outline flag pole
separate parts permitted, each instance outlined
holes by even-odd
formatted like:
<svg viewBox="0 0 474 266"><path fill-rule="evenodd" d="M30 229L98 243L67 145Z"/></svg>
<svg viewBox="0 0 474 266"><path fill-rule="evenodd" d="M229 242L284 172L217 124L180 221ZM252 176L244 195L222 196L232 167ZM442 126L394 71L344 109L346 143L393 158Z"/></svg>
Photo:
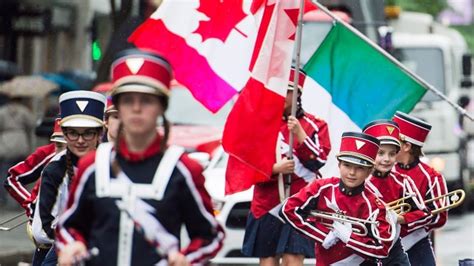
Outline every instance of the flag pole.
<svg viewBox="0 0 474 266"><path fill-rule="evenodd" d="M467 117L472 121L474 121L474 117L472 116L463 108L449 99L440 91L413 72L406 67L390 54L376 44L366 36L353 27L336 16L323 5L316 0L311 0L312 3L316 5L319 9L344 26L363 40L386 57L410 76L422 85L427 89L431 91L439 97L445 101L453 107L462 115Z"/></svg>
<svg viewBox="0 0 474 266"><path fill-rule="evenodd" d="M302 29L302 25L304 6L304 0L300 0L299 10L296 31L296 36L294 52L295 64L295 68L296 72L294 76L293 83L293 90L291 110L291 116L295 116L296 112L298 92L297 93L299 81L300 55L301 49ZM292 174L285 175L284 190L285 198L288 198L290 196L291 180ZM294 134L290 132L289 139L289 145L288 158L293 160L293 152Z"/></svg>

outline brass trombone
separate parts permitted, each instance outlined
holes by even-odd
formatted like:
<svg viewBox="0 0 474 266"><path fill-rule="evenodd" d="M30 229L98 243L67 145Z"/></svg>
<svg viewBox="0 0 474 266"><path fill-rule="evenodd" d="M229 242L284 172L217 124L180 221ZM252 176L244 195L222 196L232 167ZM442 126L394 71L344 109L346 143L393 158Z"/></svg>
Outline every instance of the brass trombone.
<svg viewBox="0 0 474 266"><path fill-rule="evenodd" d="M451 209L457 207L462 204L465 199L465 191L461 189L457 189L457 190L452 191L440 196L430 199L429 199L424 202L427 206L430 202L431 203L440 199L443 199L443 201L439 207L435 209L431 210L431 214L435 215L440 213ZM447 201L447 205L446 203L445 201Z"/></svg>
<svg viewBox="0 0 474 266"><path fill-rule="evenodd" d="M409 194L409 195L393 201L386 204L387 205L387 209L394 211L397 215L400 215L411 211L411 205L405 202L407 200L417 195L413 194Z"/></svg>
<svg viewBox="0 0 474 266"><path fill-rule="evenodd" d="M379 222L350 217L341 213L333 213L321 211L311 211L310 213L312 217L320 218L328 220L337 221L346 223L350 223L352 225L352 229L355 234L362 236L366 236L368 233L367 229L366 224L369 224L377 226ZM329 228L332 228L332 224L327 222L320 221L318 222Z"/></svg>
<svg viewBox="0 0 474 266"><path fill-rule="evenodd" d="M424 201L424 204L427 205L437 200L444 199L441 205L435 209L431 210L431 214L434 215L438 214L441 212L457 207L462 204L465 198L465 193L463 189L458 189L428 200ZM409 212L411 208L410 204L403 202L406 200L414 196L415 195L410 195L391 202L387 204L387 208L393 210L399 215ZM449 202L446 204L445 204L447 200Z"/></svg>
<svg viewBox="0 0 474 266"><path fill-rule="evenodd" d="M378 232L377 228L380 222L367 219L356 218L348 216L339 212L333 213L315 210L314 210L309 213L313 217L320 218L333 221L337 221L345 223L350 223L352 226L352 230L354 234L361 236L367 236L368 232L367 225L371 225L371 231L373 237L380 241L391 241L395 238L396 232L395 227L391 228L391 232L389 238L382 238ZM333 227L332 223L321 221L317 221L321 224L325 226L330 229L334 228Z"/></svg>
<svg viewBox="0 0 474 266"><path fill-rule="evenodd" d="M25 220L18 223L9 227L3 225L5 225L19 219L20 218L25 215L24 212L21 212L5 220L0 222L0 231L10 231L28 222L28 220Z"/></svg>

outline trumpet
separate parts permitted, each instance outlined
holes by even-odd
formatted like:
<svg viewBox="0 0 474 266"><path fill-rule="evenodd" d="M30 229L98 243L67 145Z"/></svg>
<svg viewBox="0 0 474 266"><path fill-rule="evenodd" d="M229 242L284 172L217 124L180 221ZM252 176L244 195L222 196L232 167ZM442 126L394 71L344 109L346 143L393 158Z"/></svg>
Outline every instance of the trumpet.
<svg viewBox="0 0 474 266"><path fill-rule="evenodd" d="M443 199L442 203L441 204L438 208L431 210L431 215L435 215L440 213L451 209L457 207L463 203L465 199L465 191L461 189L457 189L457 190L452 191L440 196L430 199L429 199L424 202L425 204L429 204L433 202L438 200Z"/></svg>
<svg viewBox="0 0 474 266"><path fill-rule="evenodd" d="M9 227L5 226L3 226L19 219L20 218L24 215L24 212L21 212L5 220L0 222L0 231L10 231L26 223L27 223L28 220L21 221Z"/></svg>

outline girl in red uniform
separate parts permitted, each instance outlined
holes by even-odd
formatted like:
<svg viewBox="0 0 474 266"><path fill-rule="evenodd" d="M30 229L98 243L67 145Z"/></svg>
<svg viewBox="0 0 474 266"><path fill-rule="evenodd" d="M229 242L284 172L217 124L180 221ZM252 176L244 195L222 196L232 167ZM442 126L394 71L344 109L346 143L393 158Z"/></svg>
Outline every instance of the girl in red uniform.
<svg viewBox="0 0 474 266"><path fill-rule="evenodd" d="M283 265L302 265L305 257L314 258L314 242L293 229L287 224L282 223L279 219L269 212L284 200L284 175L291 175L291 183L290 194L296 193L310 182L319 177L319 169L325 164L327 155L331 149L327 125L323 120L316 118L302 109L300 98L306 74L300 69L299 76L299 87L295 90L292 81L296 73L295 69L291 69L288 89L277 147L277 161L273 166L273 180L254 185L254 193L251 205L251 210L248 216L242 251L245 256L260 257L260 265L278 265L281 257ZM295 136L293 148L294 152L294 159L290 160L286 156L289 149L289 136L292 132ZM298 93L298 97L296 117L290 116L293 93Z"/></svg>

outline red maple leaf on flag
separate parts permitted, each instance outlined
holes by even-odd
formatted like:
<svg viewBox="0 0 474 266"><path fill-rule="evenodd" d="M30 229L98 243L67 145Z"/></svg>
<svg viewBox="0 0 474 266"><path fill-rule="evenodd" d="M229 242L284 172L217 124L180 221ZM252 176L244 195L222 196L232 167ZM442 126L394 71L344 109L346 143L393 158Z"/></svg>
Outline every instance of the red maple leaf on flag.
<svg viewBox="0 0 474 266"><path fill-rule="evenodd" d="M211 38L216 38L225 42L232 29L243 19L247 16L243 11L242 6L243 0L201 0L199 8L197 10L205 14L210 19L206 21L200 21L198 29L194 32L201 35L204 40Z"/></svg>

